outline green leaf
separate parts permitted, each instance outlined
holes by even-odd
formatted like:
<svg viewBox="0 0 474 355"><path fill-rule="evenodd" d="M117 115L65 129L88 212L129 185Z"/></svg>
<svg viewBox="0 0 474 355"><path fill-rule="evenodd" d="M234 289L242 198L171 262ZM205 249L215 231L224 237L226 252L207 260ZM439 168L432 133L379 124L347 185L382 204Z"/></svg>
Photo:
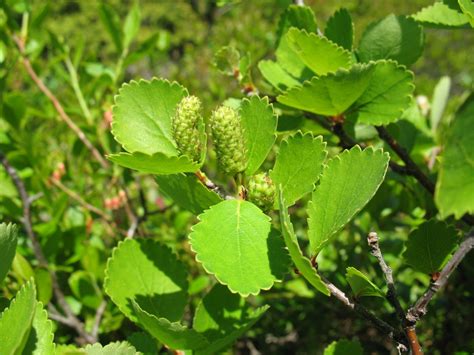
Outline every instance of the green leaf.
<svg viewBox="0 0 474 355"><path fill-rule="evenodd" d="M292 27L305 30L308 32L317 32L317 27L314 14L311 8L306 6L300 6L290 5L283 14L280 20L277 33L278 43L276 53L277 62L290 74L296 78L300 78L304 76L306 67L289 45L287 35L288 30Z"/></svg>
<svg viewBox="0 0 474 355"><path fill-rule="evenodd" d="M273 106L269 102L267 97L263 98L257 96L253 96L249 99L244 99L240 107L240 112L241 122L244 134L248 157L248 165L246 170L246 174L251 175L255 173L264 161L272 147L276 138L277 118L273 110Z"/></svg>
<svg viewBox="0 0 474 355"><path fill-rule="evenodd" d="M137 1L135 2L126 17L123 29L124 36L123 43L124 48L128 48L133 40L137 35L140 28L140 23L141 19L140 8Z"/></svg>
<svg viewBox="0 0 474 355"><path fill-rule="evenodd" d="M145 173L160 175L163 174L175 174L185 172L194 172L199 170L200 164L192 161L186 156L167 156L161 153L157 153L150 155L138 152L131 153L122 152L117 154L111 154L107 156L109 160L121 166Z"/></svg>
<svg viewBox="0 0 474 355"><path fill-rule="evenodd" d="M287 37L288 42L291 48L299 57L312 71L318 75L323 75L335 72L339 69L342 68L348 69L352 62L352 56L350 52L330 41L326 38L313 33L309 33L304 30L300 30L292 27L288 32Z"/></svg>
<svg viewBox="0 0 474 355"><path fill-rule="evenodd" d="M185 327L179 323L171 323L167 318L160 318L147 312L140 307L137 302L133 301L133 308L137 319L141 326L146 330L154 337L162 343L173 349L180 350L192 350L204 347L208 344L208 342L205 337L194 330Z"/></svg>
<svg viewBox="0 0 474 355"><path fill-rule="evenodd" d="M320 179L320 183L315 190L308 208L308 235L312 252L317 255L330 239L362 209L374 195L383 181L388 166L389 158L388 153L384 153L381 149L375 150L371 147L361 150L359 146L355 146L350 150L346 150L329 161Z"/></svg>
<svg viewBox="0 0 474 355"><path fill-rule="evenodd" d="M9 307L0 314L0 341L2 353L6 355L21 354L29 335L35 314L36 306L36 291L33 282L30 280L24 284L16 296L14 300L12 300Z"/></svg>
<svg viewBox="0 0 474 355"><path fill-rule="evenodd" d="M464 14L452 8L448 5L442 2L436 2L432 5L424 8L414 15L412 16L416 21L421 23L425 26L434 27L463 27L469 22L469 18Z"/></svg>
<svg viewBox="0 0 474 355"><path fill-rule="evenodd" d="M354 104L350 111L354 111L359 123L375 125L386 125L399 119L405 109L409 107L411 100L411 96L414 89L413 78L413 74L402 66L397 65L397 63L392 61L378 61L376 63L367 88Z"/></svg>
<svg viewBox="0 0 474 355"><path fill-rule="evenodd" d="M346 270L346 278L351 288L353 293L356 298L363 297L385 297L384 293L382 292L380 288L371 281L369 279L365 274L353 267L347 267Z"/></svg>
<svg viewBox="0 0 474 355"><path fill-rule="evenodd" d="M288 106L323 115L332 116L341 114L347 110L361 95L366 89L370 82L375 65L364 65L356 64L349 70L341 69L335 73L331 73L320 77L315 77L301 86L292 88L277 97L278 101Z"/></svg>
<svg viewBox="0 0 474 355"><path fill-rule="evenodd" d="M49 355L54 354L54 341L53 327L52 323L48 318L47 312L43 308L43 304L37 301L36 306L35 314L32 323L32 329L29 335L27 342L23 351L24 354L41 355Z"/></svg>
<svg viewBox="0 0 474 355"><path fill-rule="evenodd" d="M175 113L176 106L187 93L186 89L175 82L155 78L150 81L143 80L126 83L120 89L113 108L113 115L112 132L115 138L123 147L127 151L131 153L138 152L150 155L161 153L168 156L177 156L178 152L172 135L171 120Z"/></svg>
<svg viewBox="0 0 474 355"><path fill-rule="evenodd" d="M17 227L12 224L1 223L0 226L0 285L8 273L8 272L12 264L15 255L17 243Z"/></svg>
<svg viewBox="0 0 474 355"><path fill-rule="evenodd" d="M68 282L71 289L75 297L80 300L82 304L93 309L97 309L102 301L103 297L100 289L94 276L90 273L85 271L80 270L73 273L69 278Z"/></svg>
<svg viewBox="0 0 474 355"><path fill-rule="evenodd" d="M286 255L278 237L270 232L271 227L270 218L264 214L258 207L249 202L241 200L227 200L213 206L198 217L200 222L193 227L190 236L191 247L196 254L196 260L202 263L205 270L210 274L214 274L220 283L228 286L231 291L240 293L242 296L255 295L262 289L270 289L274 282L281 279L286 270Z"/></svg>
<svg viewBox="0 0 474 355"><path fill-rule="evenodd" d="M194 317L193 328L208 339L211 345L204 349L199 351L199 353L206 354L216 353L223 350L228 347L241 336L261 317L268 307L262 307L252 312L243 299L237 294L232 294L226 287L216 284L206 296L202 300L198 306Z"/></svg>
<svg viewBox="0 0 474 355"><path fill-rule="evenodd" d="M175 256L169 248L151 239L130 239L119 243L112 253L112 257L108 260L104 284L106 292L122 312L131 320L136 321L131 302L136 299L146 311L168 318L172 321L181 319L187 299L187 272L184 264L177 260Z"/></svg>
<svg viewBox="0 0 474 355"><path fill-rule="evenodd" d="M53 294L52 279L49 270L42 268L37 268L34 273L34 277L38 296L37 299L44 304L48 304L52 298Z"/></svg>
<svg viewBox="0 0 474 355"><path fill-rule="evenodd" d="M276 186L281 186L286 203L289 207L306 194L310 192L314 189L314 185L318 180L322 170L323 163L327 156L326 145L321 136L314 138L311 133L303 134L299 132L282 141L276 160L274 168L271 172L270 176Z"/></svg>
<svg viewBox="0 0 474 355"><path fill-rule="evenodd" d="M287 89L300 84L300 82L283 69L279 63L273 61L267 60L263 60L259 62L258 67L264 78L271 84L276 88L281 91L285 91Z"/></svg>
<svg viewBox="0 0 474 355"><path fill-rule="evenodd" d="M364 352L362 347L358 341L350 341L343 339L345 340L340 340L332 342L324 351L323 355L363 355Z"/></svg>
<svg viewBox="0 0 474 355"><path fill-rule="evenodd" d="M474 213L474 145L474 107L474 93L470 96L458 111L446 135L440 169L435 192L435 201L443 218L454 213L455 218L459 218L466 213Z"/></svg>
<svg viewBox="0 0 474 355"><path fill-rule="evenodd" d="M221 48L214 54L213 61L214 66L223 74L230 76L234 76L237 69L239 69L240 54L236 48L232 46L225 46Z"/></svg>
<svg viewBox="0 0 474 355"><path fill-rule="evenodd" d="M474 3L471 1L473 0L458 0L459 5L463 13L465 14L468 19L471 26L472 27L474 28Z"/></svg>
<svg viewBox="0 0 474 355"><path fill-rule="evenodd" d="M308 258L303 255L297 240L290 218L282 190L280 185L279 190L279 199L280 219L282 227L282 232L285 243L292 260L301 275L313 286L319 291L328 296L330 295L329 290L318 274Z"/></svg>
<svg viewBox="0 0 474 355"><path fill-rule="evenodd" d="M144 355L156 355L158 348L157 341L150 335L146 332L143 331L139 332L135 332L127 337L127 342L134 346L136 350Z"/></svg>
<svg viewBox="0 0 474 355"><path fill-rule="evenodd" d="M139 354L133 346L126 342L115 342L107 345L103 347L102 345L98 343L86 346L84 350L86 355L134 355Z"/></svg>
<svg viewBox="0 0 474 355"><path fill-rule="evenodd" d="M117 52L121 53L123 49L120 26L120 21L119 17L117 13L111 6L106 3L101 3L99 7L99 16L106 30L110 36L116 48Z"/></svg>
<svg viewBox="0 0 474 355"><path fill-rule="evenodd" d="M432 132L435 133L443 115L449 97L449 93L451 85L451 79L447 76L443 76L438 82L435 88L433 93L433 97L431 101L430 116L430 120Z"/></svg>
<svg viewBox="0 0 474 355"><path fill-rule="evenodd" d="M396 16L392 14L379 21L371 23L364 32L360 41L357 53L360 61L365 62L382 59L392 59L403 65L410 65L417 61L423 51L424 41L423 28L412 19L404 16Z"/></svg>
<svg viewBox="0 0 474 355"><path fill-rule="evenodd" d="M199 181L195 175L176 174L174 175L168 175L156 176L160 192L161 192L173 201L176 205L197 215L212 206L222 201L220 196L206 187Z"/></svg>
<svg viewBox="0 0 474 355"><path fill-rule="evenodd" d="M351 17L349 13L345 8L341 8L332 15L327 22L325 32L325 36L331 41L344 48L351 52L354 39L354 26Z"/></svg>
<svg viewBox="0 0 474 355"><path fill-rule="evenodd" d="M406 243L406 249L404 253L405 262L410 265L415 269L421 272L431 275L441 270L447 261L458 242L456 231L453 227L449 226L443 222L434 220L430 220L420 225L418 228L411 232Z"/></svg>
<svg viewBox="0 0 474 355"><path fill-rule="evenodd" d="M196 309L193 326L195 330L204 335L212 343L207 347L197 351L195 355L220 353L227 348L252 327L269 307L265 306L252 311L247 306L244 301L239 295L230 293L226 287L216 284L213 288L203 299Z"/></svg>

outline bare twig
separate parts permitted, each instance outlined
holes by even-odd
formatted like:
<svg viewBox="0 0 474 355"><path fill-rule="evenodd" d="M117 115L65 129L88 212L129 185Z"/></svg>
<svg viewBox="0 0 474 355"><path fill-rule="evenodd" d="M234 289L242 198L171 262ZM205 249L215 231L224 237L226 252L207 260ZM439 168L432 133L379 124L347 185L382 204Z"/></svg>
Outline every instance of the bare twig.
<svg viewBox="0 0 474 355"><path fill-rule="evenodd" d="M353 301L349 299L343 291L329 281L324 277L320 275L322 279L328 288L332 296L339 300L343 304L348 308L352 310L358 314L365 319L369 321L378 329L401 345L405 346L407 342L404 333L395 329L392 326L376 316L372 313L365 307L359 303Z"/></svg>
<svg viewBox="0 0 474 355"><path fill-rule="evenodd" d="M97 339L101 322L106 309L107 304L107 300L103 300L99 306L96 311L96 313L93 326L91 331L91 335Z"/></svg>
<svg viewBox="0 0 474 355"><path fill-rule="evenodd" d="M431 193L429 194L434 194L435 186L434 184L422 170L418 166L411 158L409 154L389 133L383 126L375 126L380 138L388 144L392 149L400 158L404 162L407 169L407 174L408 174L416 178L425 189Z"/></svg>
<svg viewBox="0 0 474 355"><path fill-rule="evenodd" d="M65 296L60 287L54 268L48 267L48 263L33 227L31 215L31 200L28 194L25 186L14 167L9 162L5 155L0 150L0 160L6 171L12 180L20 196L23 207L23 218L22 222L26 231L28 238L31 240L33 251L40 267L43 267L49 271L52 281L54 294L58 303L66 315L65 319L67 320L67 325L76 330L84 342L95 342L95 339L85 331L83 323L75 316L65 298Z"/></svg>
<svg viewBox="0 0 474 355"><path fill-rule="evenodd" d="M405 318L405 313L399 301L395 286L393 277L392 270L387 264L384 259L383 255L380 248L378 236L375 232L369 233L367 238L370 249L371 254L377 259L380 267L384 275L385 280L387 284L388 289L387 296L388 301L392 304L402 325Z"/></svg>
<svg viewBox="0 0 474 355"><path fill-rule="evenodd" d="M98 208L85 201L82 197L75 192L66 187L60 180L57 180L53 178L52 178L48 180L65 193L71 198L76 201L83 207L91 212L96 214L108 222L112 222L112 219L110 215Z"/></svg>
<svg viewBox="0 0 474 355"><path fill-rule="evenodd" d="M84 133L73 121L64 110L61 104L57 98L49 89L39 77L33 68L29 60L25 54L25 45L23 39L13 36L13 38L22 56L22 63L29 75L36 85L48 98L54 106L60 117L91 152L94 157L101 165L105 169L109 168L109 163L91 142Z"/></svg>
<svg viewBox="0 0 474 355"><path fill-rule="evenodd" d="M427 312L427 307L429 303L439 290L444 287L453 272L464 258L474 247L474 230L471 230L459 247L445 266L441 271L436 281L432 281L427 290L408 311L406 318L413 325L423 317Z"/></svg>

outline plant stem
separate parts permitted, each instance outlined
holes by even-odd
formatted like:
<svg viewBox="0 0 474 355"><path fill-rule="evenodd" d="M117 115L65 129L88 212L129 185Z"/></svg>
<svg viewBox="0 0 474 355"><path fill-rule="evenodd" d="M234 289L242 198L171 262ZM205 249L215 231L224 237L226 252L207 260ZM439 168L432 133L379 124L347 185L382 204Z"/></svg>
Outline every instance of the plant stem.
<svg viewBox="0 0 474 355"><path fill-rule="evenodd" d="M49 271L52 281L54 295L58 303L66 315L66 317L61 316L68 322L63 322L76 330L76 331L86 343L94 343L97 339L85 331L83 323L75 316L66 300L65 296L60 287L55 269L49 266L37 236L33 229L31 214L31 200L28 194L25 186L14 167L9 162L5 155L0 150L0 161L1 163L12 180L20 196L23 207L23 218L22 222L26 231L28 237L32 244L33 252L40 266Z"/></svg>
<svg viewBox="0 0 474 355"><path fill-rule="evenodd" d="M66 66L71 80L71 85L73 89L77 99L85 118L86 118L88 124L91 125L93 124L93 118L91 113L86 102L79 84L79 80L78 78L77 71L70 59L69 54L67 54L65 61Z"/></svg>
<svg viewBox="0 0 474 355"><path fill-rule="evenodd" d="M104 169L108 169L109 164L102 155L82 131L65 112L61 104L57 98L48 88L35 72L29 60L25 55L25 47L23 39L13 36L13 39L16 43L22 57L22 63L31 78L40 90L46 95L53 105L61 118L91 152L94 157Z"/></svg>

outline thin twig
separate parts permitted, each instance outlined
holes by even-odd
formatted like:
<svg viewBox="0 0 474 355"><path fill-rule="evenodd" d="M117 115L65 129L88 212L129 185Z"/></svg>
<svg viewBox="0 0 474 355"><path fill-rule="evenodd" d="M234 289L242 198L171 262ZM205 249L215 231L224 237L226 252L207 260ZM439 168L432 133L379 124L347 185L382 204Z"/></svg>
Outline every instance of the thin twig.
<svg viewBox="0 0 474 355"><path fill-rule="evenodd" d="M94 157L101 165L105 169L109 168L109 163L91 142L84 133L73 121L64 110L61 104L57 98L49 89L39 77L33 68L25 53L25 46L24 41L16 36L13 36L13 39L16 43L22 57L22 63L29 75L36 85L48 98L54 106L60 117L91 152Z"/></svg>
<svg viewBox="0 0 474 355"><path fill-rule="evenodd" d="M61 181L53 178L49 179L49 181L65 193L71 198L76 201L83 207L91 212L92 212L98 215L106 221L108 222L112 222L112 219L110 215L98 208L85 201L82 197L75 192L66 187Z"/></svg>
<svg viewBox="0 0 474 355"><path fill-rule="evenodd" d="M413 306L409 309L406 317L409 322L414 325L427 313L427 307L429 303L439 290L444 287L451 275L465 257L474 247L474 229L472 229L448 262L441 271L436 281L432 281L425 293L419 298Z"/></svg>
<svg viewBox="0 0 474 355"><path fill-rule="evenodd" d="M99 306L96 311L95 317L93 325L91 332L91 335L97 339L101 322L106 309L107 303L108 302L104 299Z"/></svg>
<svg viewBox="0 0 474 355"><path fill-rule="evenodd" d="M403 345L407 345L405 336L402 332L397 330L387 323L373 314L365 307L359 303L351 301L346 295L343 291L329 281L324 277L320 275L322 279L328 288L332 296L339 300L343 304L348 308L352 310L358 314L362 317L371 322L375 327L394 340L398 343Z"/></svg>
<svg viewBox="0 0 474 355"><path fill-rule="evenodd" d="M31 200L28 194L25 186L14 167L9 162L6 156L0 150L0 160L6 171L12 180L20 196L23 207L23 217L22 222L23 224L29 239L31 240L33 251L40 267L43 267L49 271L52 280L53 290L56 300L66 315L65 319L67 319L69 326L75 329L85 342L95 342L95 339L85 331L83 323L75 316L65 298L65 296L60 287L56 273L53 268L49 267L48 263L33 227L31 215Z"/></svg>
<svg viewBox="0 0 474 355"><path fill-rule="evenodd" d="M375 232L369 233L367 238L368 244L370 248L370 252L378 261L380 267L384 275L385 280L388 288L388 291L386 296L388 300L394 308L399 319L402 325L405 320L405 313L399 301L397 292L395 286L392 270L387 264L384 259L383 255L380 248L378 236Z"/></svg>

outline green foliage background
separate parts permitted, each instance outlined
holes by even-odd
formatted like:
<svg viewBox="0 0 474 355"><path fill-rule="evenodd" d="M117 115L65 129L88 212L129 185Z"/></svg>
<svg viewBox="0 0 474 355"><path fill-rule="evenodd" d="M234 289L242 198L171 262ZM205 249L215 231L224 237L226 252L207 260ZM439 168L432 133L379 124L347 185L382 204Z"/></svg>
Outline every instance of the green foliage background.
<svg viewBox="0 0 474 355"><path fill-rule="evenodd" d="M242 53L250 53L253 78L258 88L270 89L256 68L257 61L272 56L278 17L290 2L286 0L241 1L220 8L210 1L189 0L140 1L141 27L127 55L122 58L99 15L101 6L111 7L117 14L117 20L122 22L134 3L130 1L35 1L31 3L28 54L35 68L50 89L57 94L68 113L104 152L116 152L120 149L110 134L106 118L121 82L142 78L163 77L178 81L203 100L206 114L226 98L242 96L239 83L213 69L213 56L223 46L233 45ZM85 148L58 118L53 107L31 82L16 57L17 53L5 48L2 52L5 58L0 69L3 118L0 122L0 144L10 148L9 160L19 169L31 195L39 194L33 206L35 229L40 238L48 260L57 269L61 282L68 290L68 300L76 313L91 327L97 306L104 297L102 286L105 264L111 249L122 237L117 235L104 223L94 221L93 215L52 184L49 178L60 162L64 162L67 170L61 181L92 205L103 208L106 200L118 196L121 185L130 187L131 203L141 214L140 197L135 182L140 180L149 210L172 203L157 190L156 180L114 166L112 176L101 170ZM389 343L364 321L312 290L300 279L291 279L252 299L254 305L270 304L271 310L236 344L234 352L245 354L254 346L262 353L285 354L289 353L308 354L319 353L335 339L356 336L360 338L367 352L386 353ZM367 265L365 271L380 288L383 284L382 276L365 249L365 231L377 226L383 237L382 247L400 280L399 293L409 306L425 288L429 278L402 265L400 255L409 230L420 223L425 213L429 215L433 208L424 192L419 191L411 179L396 185L393 173L371 202L324 253L320 267L340 284L344 285L343 270L349 265ZM461 266L448 287L433 303L426 318L419 328L420 337L429 353L473 353L474 347L473 313L468 301L474 296L474 287L469 277L474 271L472 254ZM416 93L431 97L434 86L442 75L449 75L454 83L447 116L456 109L465 89L472 87L474 78L474 35L468 30L427 29L424 56L411 68L415 73ZM199 297L211 282L195 262L186 239L190 226L195 223L195 216L174 205L162 213L150 216L143 225L142 233L155 235L167 244L188 264L193 299L184 316L190 319ZM305 1L313 9L320 24L324 23L341 5L349 10L355 24L356 44L367 24L390 14L412 14L432 2L427 0L373 2L369 0L329 1ZM47 303L51 297L50 283L36 266L26 238L21 236L13 269L0 291L0 310L30 276L34 276L39 286L39 297ZM128 338L138 329L109 301L100 332L101 343ZM0 168L0 220L20 221L22 213L18 194L4 171ZM80 86L91 112L92 124L86 120L78 104L65 63L66 52L76 68ZM110 212L120 229L128 229L127 210L124 206ZM293 219L298 236L306 228L304 209L295 209ZM57 343L73 341L74 334L68 328L60 327L56 329ZM378 299L370 299L366 303L387 312L388 306ZM328 134L321 128L306 122L304 128L319 134ZM336 151L335 140L330 141L330 155ZM17 14L13 20L19 25L22 15ZM421 161L422 155L415 149L414 157ZM13 133L6 134L6 126L14 127ZM400 137L411 144L411 137Z"/></svg>

